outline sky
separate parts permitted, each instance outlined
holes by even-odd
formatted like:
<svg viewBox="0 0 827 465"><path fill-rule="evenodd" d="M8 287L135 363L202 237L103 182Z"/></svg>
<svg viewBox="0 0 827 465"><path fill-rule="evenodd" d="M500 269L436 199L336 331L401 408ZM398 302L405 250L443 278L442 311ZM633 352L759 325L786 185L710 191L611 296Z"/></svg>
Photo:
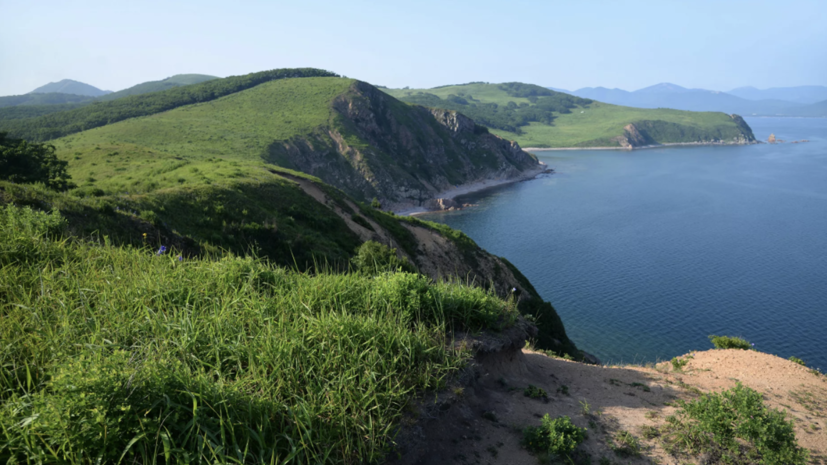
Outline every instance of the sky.
<svg viewBox="0 0 827 465"><path fill-rule="evenodd" d="M143 0L139 2L54 0L0 0L0 95L23 94L49 82L69 78L114 91L181 73L211 74L222 77L285 67L317 67L382 86L423 88L474 81L497 82L518 81L571 90L595 86L634 90L662 82L671 82L685 87L727 91L744 85L761 88L827 84L827 0L744 1L608 1L588 0L554 1L420 0L416 1L306 0L281 1Z"/></svg>

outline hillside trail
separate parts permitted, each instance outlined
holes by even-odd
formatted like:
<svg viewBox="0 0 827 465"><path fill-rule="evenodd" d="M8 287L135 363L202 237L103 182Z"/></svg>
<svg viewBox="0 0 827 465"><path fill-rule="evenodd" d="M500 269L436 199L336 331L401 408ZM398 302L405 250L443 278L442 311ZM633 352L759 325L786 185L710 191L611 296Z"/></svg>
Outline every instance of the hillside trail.
<svg viewBox="0 0 827 465"><path fill-rule="evenodd" d="M807 368L769 354L742 350L712 350L684 355L689 363L677 373L669 361L647 367L635 366L596 366L549 357L541 353L524 349L485 355L477 358L471 381L449 389L448 400L441 400L435 409L421 409L411 418L396 455L390 463L402 465L427 464L539 464L539 459L521 447L522 430L527 426L539 426L541 417L547 413L553 418L566 414L577 426L588 428L588 438L575 452L575 463L649 464L701 464L703 459L671 456L664 451L658 438L645 439L642 432L648 427L661 427L676 409L671 403L678 399L692 400L700 393L716 392L733 387L739 382L761 393L768 407L783 410L794 420L796 436L800 445L810 450L810 464L827 464L827 377L811 373ZM641 457L619 456L608 445L619 431L628 431L640 440ZM547 399L526 397L523 390L530 385L543 389L548 395Z"/></svg>

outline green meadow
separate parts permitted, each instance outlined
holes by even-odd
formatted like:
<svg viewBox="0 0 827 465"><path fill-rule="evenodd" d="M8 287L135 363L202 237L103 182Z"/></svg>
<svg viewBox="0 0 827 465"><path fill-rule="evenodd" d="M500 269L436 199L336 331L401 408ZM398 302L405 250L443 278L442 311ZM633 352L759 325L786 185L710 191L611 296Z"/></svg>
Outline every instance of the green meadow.
<svg viewBox="0 0 827 465"><path fill-rule="evenodd" d="M185 106L149 116L134 118L75 134L53 141L59 157L69 161L70 173L78 184L96 187L108 192L140 192L173 186L201 184L234 179L260 179L264 170L261 156L274 140L285 140L295 136L306 135L332 118L331 100L348 89L353 80L330 77L275 80L208 102Z"/></svg>
<svg viewBox="0 0 827 465"><path fill-rule="evenodd" d="M731 118L724 113L712 112L692 112L668 109L642 109L595 102L585 107L579 108L568 114L561 114L555 118L553 125L532 122L528 127L523 128L524 134L518 136L510 132L493 129L491 132L507 139L513 139L525 147L569 147L610 146L618 144L610 139L623 133L624 127L632 122L643 121L664 121L695 129L698 133L716 135L716 137L735 137L737 129ZM675 137L672 142L684 142L680 137Z"/></svg>

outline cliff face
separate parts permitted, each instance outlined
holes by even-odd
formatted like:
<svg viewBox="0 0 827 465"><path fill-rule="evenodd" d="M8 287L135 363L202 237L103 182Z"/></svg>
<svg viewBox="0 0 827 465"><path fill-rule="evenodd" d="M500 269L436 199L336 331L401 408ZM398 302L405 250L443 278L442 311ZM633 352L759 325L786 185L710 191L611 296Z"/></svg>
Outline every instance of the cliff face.
<svg viewBox="0 0 827 465"><path fill-rule="evenodd" d="M265 156L266 161L311 174L361 200L380 199L385 207L419 206L442 191L461 184L485 180L516 179L541 168L537 160L514 143L494 135L457 112L406 105L368 84L358 81L331 103L335 115L327 126L318 128L310 137L299 137L271 144Z"/></svg>

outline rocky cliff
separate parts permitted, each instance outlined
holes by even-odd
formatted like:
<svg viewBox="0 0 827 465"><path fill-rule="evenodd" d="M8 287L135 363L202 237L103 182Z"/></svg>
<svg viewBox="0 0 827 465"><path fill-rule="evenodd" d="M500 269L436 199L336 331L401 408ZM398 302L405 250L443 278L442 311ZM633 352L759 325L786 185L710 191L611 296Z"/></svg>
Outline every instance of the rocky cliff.
<svg viewBox="0 0 827 465"><path fill-rule="evenodd" d="M379 199L387 209L422 205L440 192L458 185L486 180L519 179L537 171L541 166L533 156L522 150L518 144L491 134L472 120L455 111L432 109L405 104L364 82L356 81L348 90L331 102L334 114L328 125L316 129L313 134L272 143L264 157L269 162L311 174L361 200Z"/></svg>

